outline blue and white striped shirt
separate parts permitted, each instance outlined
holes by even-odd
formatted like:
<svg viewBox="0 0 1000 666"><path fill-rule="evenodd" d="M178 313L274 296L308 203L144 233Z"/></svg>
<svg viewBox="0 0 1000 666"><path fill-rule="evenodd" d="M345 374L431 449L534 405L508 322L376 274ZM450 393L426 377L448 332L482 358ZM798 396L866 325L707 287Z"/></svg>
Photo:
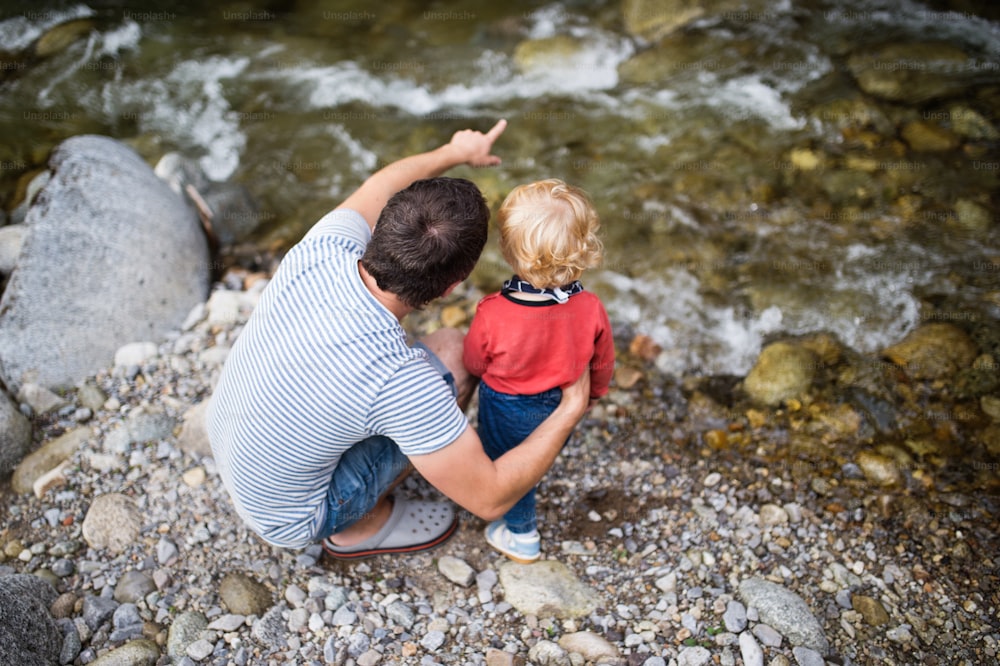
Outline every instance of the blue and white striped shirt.
<svg viewBox="0 0 1000 666"><path fill-rule="evenodd" d="M364 438L377 434L392 438L406 455L431 453L456 440L468 424L441 375L429 363L423 351L409 347L400 323L365 287L357 265L372 234L363 217L355 211L341 210L328 213L285 257L233 347L212 397L207 419L210 442L220 475L241 518L268 542L279 547L301 547L318 538L327 518L327 494L333 473L343 452Z"/></svg>

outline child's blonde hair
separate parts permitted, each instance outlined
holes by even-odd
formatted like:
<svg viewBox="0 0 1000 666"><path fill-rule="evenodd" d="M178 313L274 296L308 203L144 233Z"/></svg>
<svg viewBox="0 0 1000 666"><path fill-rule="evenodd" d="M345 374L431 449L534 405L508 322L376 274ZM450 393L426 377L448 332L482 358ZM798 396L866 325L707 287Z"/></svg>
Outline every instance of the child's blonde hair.
<svg viewBox="0 0 1000 666"><path fill-rule="evenodd" d="M585 192L558 179L549 179L519 186L510 192L502 204L497 216L502 254L520 278L527 281L537 288L556 288L579 279L584 270L600 265L603 254L602 242L598 237L599 219L593 204Z"/></svg>

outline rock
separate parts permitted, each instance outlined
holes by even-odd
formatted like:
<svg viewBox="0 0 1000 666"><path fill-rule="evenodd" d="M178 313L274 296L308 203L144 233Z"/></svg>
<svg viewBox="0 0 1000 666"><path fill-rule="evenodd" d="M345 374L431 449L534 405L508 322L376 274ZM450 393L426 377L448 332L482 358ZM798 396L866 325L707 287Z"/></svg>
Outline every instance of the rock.
<svg viewBox="0 0 1000 666"><path fill-rule="evenodd" d="M645 376L642 371L632 367L624 365L617 365L614 371L614 381L616 386L622 389L627 390L632 388Z"/></svg>
<svg viewBox="0 0 1000 666"><path fill-rule="evenodd" d="M798 666L826 666L826 662L820 653L810 648L803 646L793 647L793 655L795 658Z"/></svg>
<svg viewBox="0 0 1000 666"><path fill-rule="evenodd" d="M547 640L540 640L529 650L528 658L530 662L539 666L569 666L570 662L565 650L555 643Z"/></svg>
<svg viewBox="0 0 1000 666"><path fill-rule="evenodd" d="M972 69L968 67L970 60L967 54L952 44L943 42L913 42L909 43L892 43L874 47L865 47L848 57L848 69L864 92L887 100L917 105L935 98L951 96L967 90L977 77Z"/></svg>
<svg viewBox="0 0 1000 666"><path fill-rule="evenodd" d="M69 461L65 461L54 468L46 472L37 478L32 485L32 491L37 498L41 499L52 489L64 486L67 482L65 471L69 464Z"/></svg>
<svg viewBox="0 0 1000 666"><path fill-rule="evenodd" d="M901 132L903 138L912 150L920 152L940 152L952 150L958 146L960 142L958 137L952 132L935 123L919 120L908 122L903 128Z"/></svg>
<svg viewBox="0 0 1000 666"><path fill-rule="evenodd" d="M977 354L976 345L963 330L950 323L930 323L921 326L910 333L901 341L884 350L882 354L894 363L902 367L909 376L915 379L944 379L971 365Z"/></svg>
<svg viewBox="0 0 1000 666"><path fill-rule="evenodd" d="M631 354L648 362L655 361L662 351L662 347L653 340L650 336L641 334L634 337L630 343L629 350Z"/></svg>
<svg viewBox="0 0 1000 666"><path fill-rule="evenodd" d="M954 208L958 224L963 228L973 232L984 232L989 230L993 225L993 217L991 213L987 208L972 200L963 198L956 201Z"/></svg>
<svg viewBox="0 0 1000 666"><path fill-rule="evenodd" d="M234 572L226 575L221 582L219 588L219 594L223 604L234 614L262 616L274 603L272 592L264 585L244 574Z"/></svg>
<svg viewBox="0 0 1000 666"><path fill-rule="evenodd" d="M0 226L0 276L8 275L13 272L16 267L27 232L27 228L23 225Z"/></svg>
<svg viewBox="0 0 1000 666"><path fill-rule="evenodd" d="M23 384L18 392L17 399L19 402L28 404L35 414L43 414L64 407L67 403L65 400L51 391L37 384L28 382Z"/></svg>
<svg viewBox="0 0 1000 666"><path fill-rule="evenodd" d="M34 55L39 58L47 58L66 49L75 42L90 34L95 28L94 20L87 18L81 18L56 25L43 34L33 45Z"/></svg>
<svg viewBox="0 0 1000 666"><path fill-rule="evenodd" d="M808 350L789 342L775 342L764 348L743 383L744 389L752 401L768 405L777 405L787 399L800 397L808 391L814 377L818 362L816 356Z"/></svg>
<svg viewBox="0 0 1000 666"><path fill-rule="evenodd" d="M595 662L602 658L616 659L620 656L617 648L603 637L588 631L579 631L562 636L557 644L567 652L581 655L586 661Z"/></svg>
<svg viewBox="0 0 1000 666"><path fill-rule="evenodd" d="M168 656L176 660L185 656L189 646L200 638L201 633L207 628L208 622L202 612L183 612L175 618L169 629L166 646Z"/></svg>
<svg viewBox="0 0 1000 666"><path fill-rule="evenodd" d="M764 526L772 526L785 524L789 522L789 517L784 508L775 504L769 503L761 506L759 513L761 524Z"/></svg>
<svg viewBox="0 0 1000 666"><path fill-rule="evenodd" d="M751 633L744 631L739 636L739 644L744 666L763 666L764 660L763 652Z"/></svg>
<svg viewBox="0 0 1000 666"><path fill-rule="evenodd" d="M739 586L739 594L746 605L756 608L760 621L769 625L782 634L794 645L807 646L824 654L828 652L829 645L822 628L803 599L793 592L778 584L759 578L750 578L741 582Z"/></svg>
<svg viewBox="0 0 1000 666"><path fill-rule="evenodd" d="M458 305L448 305L441 309L440 319L442 326L456 328L465 324L467 320L467 314L464 308Z"/></svg>
<svg viewBox="0 0 1000 666"><path fill-rule="evenodd" d="M58 664L63 642L63 634L49 610L58 595L51 585L37 576L26 574L11 574L0 577L0 654L5 664L17 665L40 664Z"/></svg>
<svg viewBox="0 0 1000 666"><path fill-rule="evenodd" d="M768 647L780 647L783 638L781 634L773 628L766 624L760 623L753 626L752 632L757 639L764 645Z"/></svg>
<svg viewBox="0 0 1000 666"><path fill-rule="evenodd" d="M161 406L142 406L129 413L125 423L128 433L129 443L142 443L161 440L170 437L176 424L174 419Z"/></svg>
<svg viewBox="0 0 1000 666"><path fill-rule="evenodd" d="M18 465L31 445L32 428L31 423L19 410L17 406L4 391L0 389L0 478L4 478Z"/></svg>
<svg viewBox="0 0 1000 666"><path fill-rule="evenodd" d="M158 352L156 344L148 341L142 342L130 342L119 347L114 354L113 361L115 368L127 368L131 366L137 366L145 364L147 361L156 357Z"/></svg>
<svg viewBox="0 0 1000 666"><path fill-rule="evenodd" d="M146 639L136 639L109 651L93 661L89 662L89 666L154 666L160 658L160 649L154 641Z"/></svg>
<svg viewBox="0 0 1000 666"><path fill-rule="evenodd" d="M446 639L446 636L443 631L437 630L431 630L424 635L420 641L420 644L423 648L432 653L442 647Z"/></svg>
<svg viewBox="0 0 1000 666"><path fill-rule="evenodd" d="M898 464L893 460L885 456L869 451L860 451L857 456L857 463L866 478L873 483L887 487L901 484L903 478Z"/></svg>
<svg viewBox="0 0 1000 666"><path fill-rule="evenodd" d="M732 600L727 604L727 608L723 615L723 622L728 632L738 634L746 628L748 622L746 610L745 606L737 600Z"/></svg>
<svg viewBox="0 0 1000 666"><path fill-rule="evenodd" d="M705 14L705 9L700 2L693 2L689 0L624 0L622 7L625 27L628 33L649 42L654 42Z"/></svg>
<svg viewBox="0 0 1000 666"><path fill-rule="evenodd" d="M207 303L207 320L209 324L228 326L240 320L240 314L245 302L244 292L234 290L218 289L212 293Z"/></svg>
<svg viewBox="0 0 1000 666"><path fill-rule="evenodd" d="M24 458L18 466L11 479L11 486L14 491L20 494L30 493L36 480L68 459L92 437L92 430L88 427L81 427L70 431L56 438L45 443L39 448Z"/></svg>
<svg viewBox="0 0 1000 666"><path fill-rule="evenodd" d="M1000 132L984 117L973 109L961 104L952 104L944 115L950 122L951 130L961 136L969 139L994 141L1000 139Z"/></svg>
<svg viewBox="0 0 1000 666"><path fill-rule="evenodd" d="M706 648L699 646L687 647L681 650L677 658L677 666L704 666L711 661L711 654Z"/></svg>
<svg viewBox="0 0 1000 666"><path fill-rule="evenodd" d="M115 554L121 553L137 541L143 524L141 514L133 499L119 493L108 493L94 498L83 522L82 533L84 540L92 547L98 549L106 549Z"/></svg>
<svg viewBox="0 0 1000 666"><path fill-rule="evenodd" d="M981 397L980 404L982 411L995 423L1000 423L1000 397L986 395Z"/></svg>
<svg viewBox="0 0 1000 666"><path fill-rule="evenodd" d="M568 35L557 35L552 37L522 41L515 47L513 58L516 65L523 71L528 72L560 67L572 63L575 57L585 46L584 42Z"/></svg>
<svg viewBox="0 0 1000 666"><path fill-rule="evenodd" d="M156 590L156 586L151 577L143 571L129 570L122 574L114 590L114 599L121 604L132 603L137 603L151 593Z"/></svg>
<svg viewBox="0 0 1000 666"><path fill-rule="evenodd" d="M438 570L450 581L464 587L469 587L475 579L476 572L470 565L463 560L446 554L438 559Z"/></svg>
<svg viewBox="0 0 1000 666"><path fill-rule="evenodd" d="M177 437L177 448L195 458L202 458L212 455L212 448L208 440L208 428L205 422L205 414L208 410L209 400L203 400L184 412L183 422L180 433Z"/></svg>
<svg viewBox="0 0 1000 666"><path fill-rule="evenodd" d="M115 611L119 604L113 600L105 597L95 596L91 594L84 597L82 608L82 618L87 627L92 631L96 630L102 625L111 619Z"/></svg>
<svg viewBox="0 0 1000 666"><path fill-rule="evenodd" d="M154 173L166 182L177 195L192 201L191 194L186 190L189 184L212 212L211 226L219 245L229 246L249 238L260 225L275 220L275 214L261 211L257 202L245 186L232 182L211 181L194 160L190 160L177 153L167 153L160 158L154 169Z"/></svg>
<svg viewBox="0 0 1000 666"><path fill-rule="evenodd" d="M398 625L408 630L411 629L416 620L415 615L411 607L404 602L397 600L394 601L385 608L385 613L386 617Z"/></svg>
<svg viewBox="0 0 1000 666"><path fill-rule="evenodd" d="M507 561L500 566L499 579L504 591L504 599L524 614L541 617L572 618L588 615L597 607L599 600L596 592L584 584L563 564L554 560L546 560L527 565Z"/></svg>
<svg viewBox="0 0 1000 666"><path fill-rule="evenodd" d="M496 648L491 647L486 650L485 658L486 666L523 666L524 660L516 655Z"/></svg>
<svg viewBox="0 0 1000 666"><path fill-rule="evenodd" d="M77 394L77 400L83 407L88 408L95 412L102 410L107 399L107 397L101 389L90 383L85 383L79 387Z"/></svg>
<svg viewBox="0 0 1000 666"><path fill-rule="evenodd" d="M287 624L281 614L287 611L287 606L278 603L269 610L252 625L251 635L266 646L272 649L281 649L287 646L288 642L286 637L288 632Z"/></svg>
<svg viewBox="0 0 1000 666"><path fill-rule="evenodd" d="M851 596L851 603L854 610L861 614L867 624L874 627L880 626L889 622L890 618L889 614L878 600L869 596L857 594Z"/></svg>
<svg viewBox="0 0 1000 666"><path fill-rule="evenodd" d="M54 150L48 163L54 174L29 209L25 223L32 229L24 241L18 264L0 300L0 373L10 389L16 391L29 373L34 372L33 381L48 388L69 387L107 366L115 351L125 343L137 340L156 340L179 325L195 303L203 301L208 290L209 266L207 244L196 214L162 182L133 150L108 137L84 135L69 138Z"/></svg>

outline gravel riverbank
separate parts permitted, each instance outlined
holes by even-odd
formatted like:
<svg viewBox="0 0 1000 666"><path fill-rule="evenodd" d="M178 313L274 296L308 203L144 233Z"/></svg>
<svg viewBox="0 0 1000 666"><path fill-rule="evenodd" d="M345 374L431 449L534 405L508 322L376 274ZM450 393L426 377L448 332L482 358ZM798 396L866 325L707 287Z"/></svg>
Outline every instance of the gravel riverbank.
<svg viewBox="0 0 1000 666"><path fill-rule="evenodd" d="M539 489L544 563L514 567L484 544L481 521L466 513L456 538L428 553L347 564L324 560L317 545L298 552L272 549L243 527L229 503L197 426L199 409L266 278L229 273L206 307L195 309L184 328L163 343L122 349L115 365L35 418L36 441L52 454L46 463L34 453L0 490L5 513L0 533L0 574L36 574L56 589L48 606L62 639L54 648L55 663L74 664L561 664L824 664L894 664L995 664L1000 646L997 581L998 526L996 484L982 490L946 483L930 465L895 465L884 479L852 445L863 440L845 406L805 400L765 410L718 397L731 391L734 379L662 376L622 339L618 386L589 414ZM408 325L418 333L444 322L462 324L478 295L469 291L416 316ZM424 481L410 477L402 491L415 496L435 495ZM804 455L800 440L830 443L826 454ZM51 452L52 441L63 441L62 453Z"/></svg>

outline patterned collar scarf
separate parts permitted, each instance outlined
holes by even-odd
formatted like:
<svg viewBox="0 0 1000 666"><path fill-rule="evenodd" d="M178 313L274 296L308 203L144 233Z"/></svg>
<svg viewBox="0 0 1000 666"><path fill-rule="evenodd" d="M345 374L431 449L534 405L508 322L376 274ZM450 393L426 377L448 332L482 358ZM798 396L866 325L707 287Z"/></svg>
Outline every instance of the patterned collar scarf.
<svg viewBox="0 0 1000 666"><path fill-rule="evenodd" d="M505 281L502 288L501 293L507 294L513 292L536 294L545 296L545 297L558 303L564 303L568 301L569 297L584 290L580 281L575 281L569 284L560 287L540 289L533 286L528 282L521 279L515 274L511 279Z"/></svg>

